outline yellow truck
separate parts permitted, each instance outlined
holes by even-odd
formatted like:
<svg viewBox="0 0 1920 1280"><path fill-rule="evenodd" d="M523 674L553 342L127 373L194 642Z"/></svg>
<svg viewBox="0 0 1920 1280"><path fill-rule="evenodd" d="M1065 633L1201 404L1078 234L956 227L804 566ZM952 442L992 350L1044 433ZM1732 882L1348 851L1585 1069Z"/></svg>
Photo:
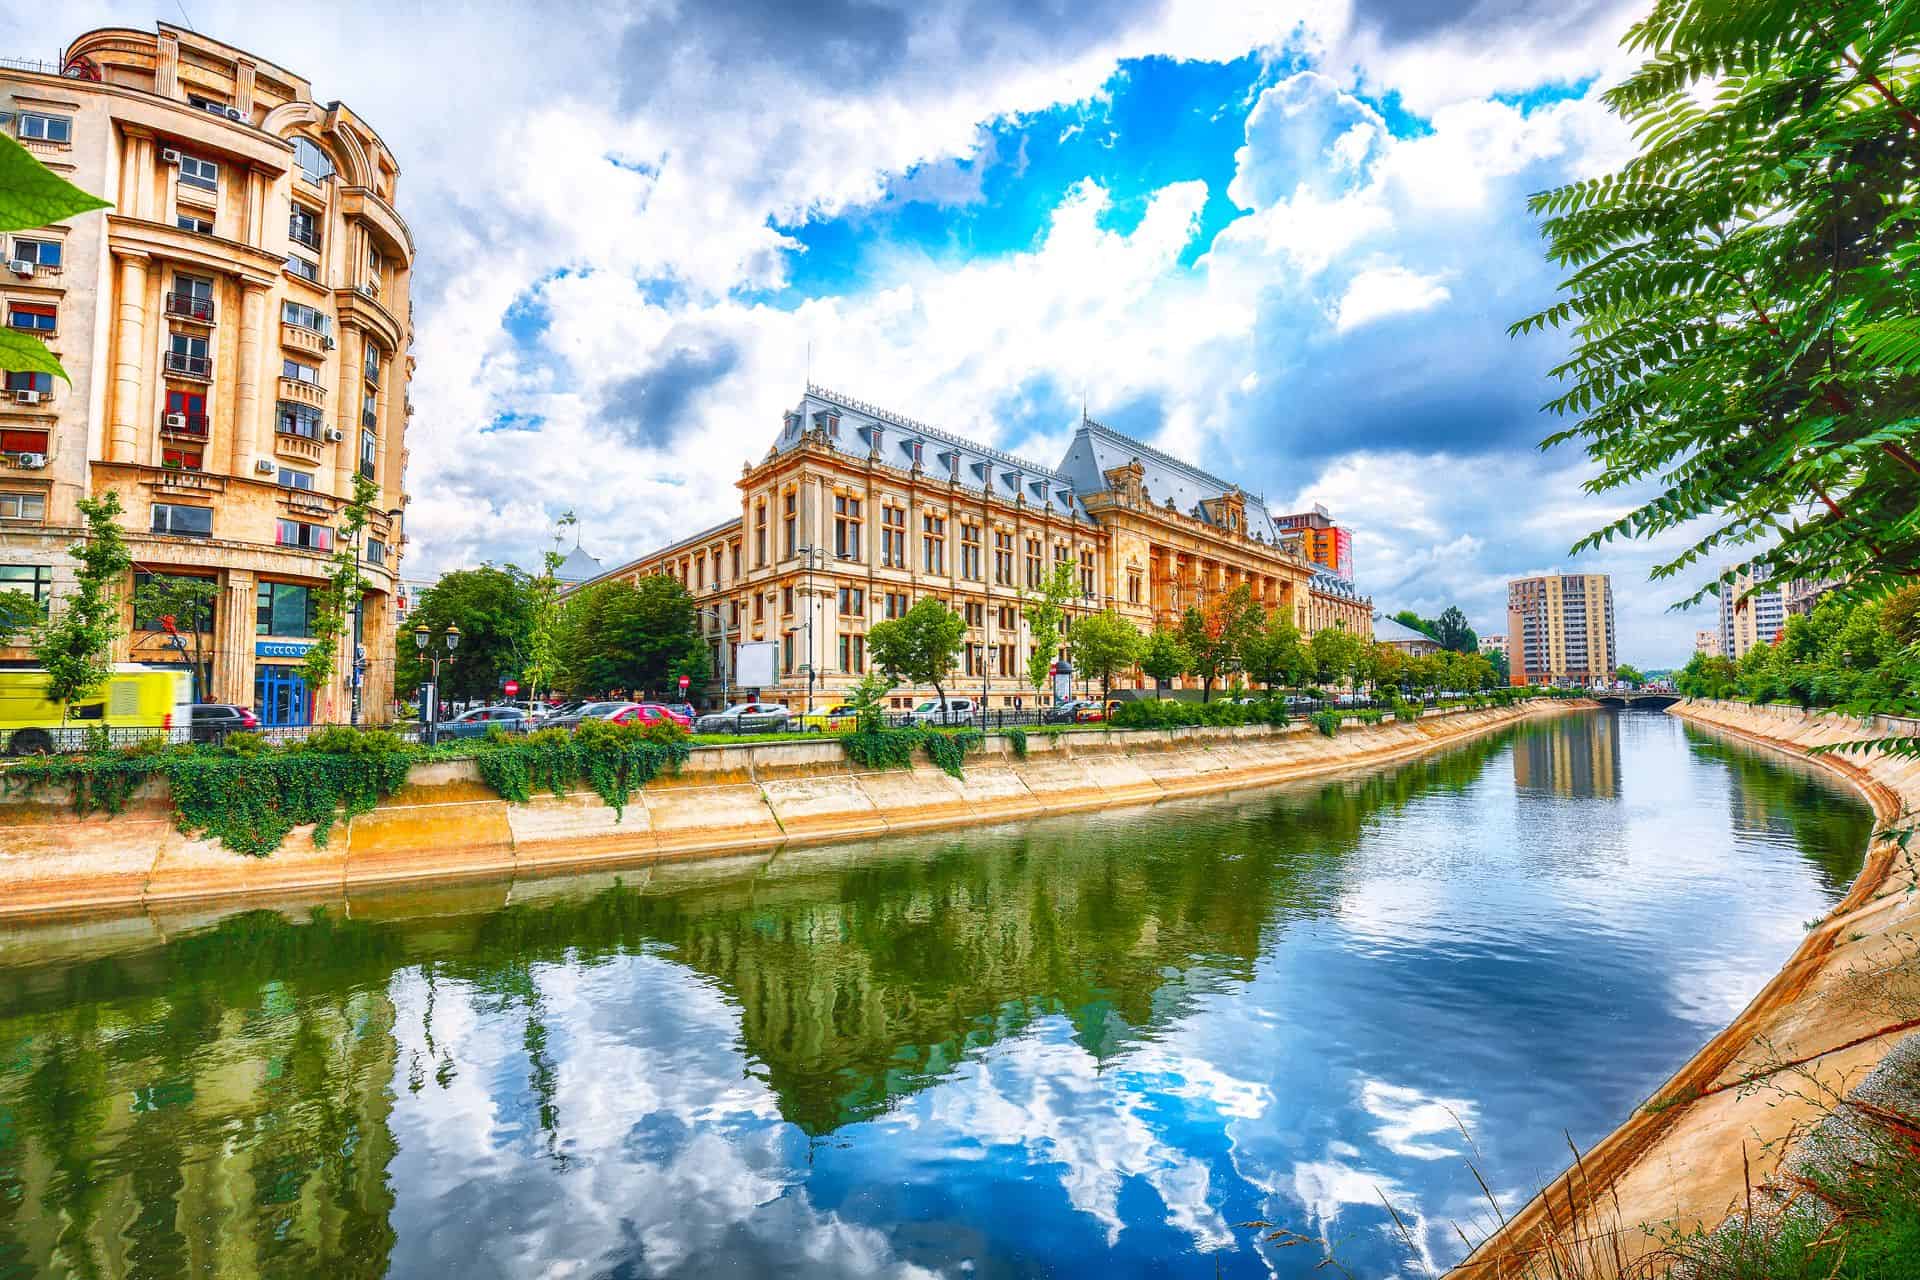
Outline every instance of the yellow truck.
<svg viewBox="0 0 1920 1280"><path fill-rule="evenodd" d="M0 670L0 748L12 755L76 749L84 744L87 729L155 731L177 741L189 740L192 723L192 677L187 671L121 663L111 672L104 687L91 696L66 704L46 698L48 676L43 670ZM131 739L141 735L130 732L113 736Z"/></svg>

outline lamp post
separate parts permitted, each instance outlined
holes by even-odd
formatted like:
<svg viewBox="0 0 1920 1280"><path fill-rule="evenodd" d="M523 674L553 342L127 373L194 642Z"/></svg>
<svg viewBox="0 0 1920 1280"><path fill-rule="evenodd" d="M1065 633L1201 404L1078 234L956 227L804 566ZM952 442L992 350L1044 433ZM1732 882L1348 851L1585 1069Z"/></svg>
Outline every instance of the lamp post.
<svg viewBox="0 0 1920 1280"><path fill-rule="evenodd" d="M730 683L729 679L732 656L728 648L728 628L719 606L695 606L696 613L711 615L719 632L721 660L719 664L723 691L721 705L724 709L730 702Z"/></svg>
<svg viewBox="0 0 1920 1280"><path fill-rule="evenodd" d="M422 709L427 735L427 746L437 745L438 707L440 688L440 668L443 660L450 662L461 636L456 624L449 624L440 638L445 652L430 651L431 633L425 622L414 627L413 634L417 649L431 664L430 695L422 698Z"/></svg>
<svg viewBox="0 0 1920 1280"><path fill-rule="evenodd" d="M812 575L815 558L819 557L824 562L826 551L811 544L804 544L794 550L805 557L805 584L803 590L806 614L803 624L807 640L807 690L805 715L813 714L814 685L817 666L814 648L814 614L818 604L812 592Z"/></svg>

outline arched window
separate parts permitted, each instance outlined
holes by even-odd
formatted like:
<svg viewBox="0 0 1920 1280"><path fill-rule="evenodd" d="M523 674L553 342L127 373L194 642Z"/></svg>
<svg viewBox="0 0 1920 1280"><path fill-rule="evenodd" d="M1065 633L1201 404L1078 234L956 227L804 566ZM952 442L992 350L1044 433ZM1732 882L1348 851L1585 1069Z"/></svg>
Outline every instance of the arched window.
<svg viewBox="0 0 1920 1280"><path fill-rule="evenodd" d="M293 140L295 162L308 181L319 184L331 179L335 172L334 165L323 149L310 139L302 136Z"/></svg>

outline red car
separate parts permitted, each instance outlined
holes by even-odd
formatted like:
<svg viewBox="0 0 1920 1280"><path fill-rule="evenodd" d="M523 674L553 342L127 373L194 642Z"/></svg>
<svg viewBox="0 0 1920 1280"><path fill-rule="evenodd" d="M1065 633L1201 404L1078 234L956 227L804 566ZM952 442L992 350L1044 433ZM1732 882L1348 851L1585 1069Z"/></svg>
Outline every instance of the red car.
<svg viewBox="0 0 1920 1280"><path fill-rule="evenodd" d="M691 730L691 717L673 707L657 703L638 703L630 705L606 718L615 723L651 724L668 720L684 730Z"/></svg>

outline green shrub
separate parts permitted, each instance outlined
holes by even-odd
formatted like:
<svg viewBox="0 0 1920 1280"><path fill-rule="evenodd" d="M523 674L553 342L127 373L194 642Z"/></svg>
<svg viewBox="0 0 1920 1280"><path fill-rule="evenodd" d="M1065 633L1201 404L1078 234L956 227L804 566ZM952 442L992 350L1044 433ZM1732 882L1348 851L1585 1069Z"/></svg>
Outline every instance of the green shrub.
<svg viewBox="0 0 1920 1280"><path fill-rule="evenodd" d="M967 753L978 748L984 737L982 731L971 729L961 729L953 731L923 730L924 749L929 759L944 772L957 779L963 778L963 760Z"/></svg>
<svg viewBox="0 0 1920 1280"><path fill-rule="evenodd" d="M867 769L910 768L914 751L919 744L921 730L913 727L900 728L860 727L839 737L846 756L860 766Z"/></svg>
<svg viewBox="0 0 1920 1280"><path fill-rule="evenodd" d="M1332 710L1321 710L1312 714L1310 718L1312 724L1318 729L1321 734L1330 738L1336 736L1341 725L1342 717L1340 712Z"/></svg>
<svg viewBox="0 0 1920 1280"><path fill-rule="evenodd" d="M1392 713L1400 723L1414 723L1418 721L1422 712L1419 706L1408 701L1396 699L1392 706Z"/></svg>
<svg viewBox="0 0 1920 1280"><path fill-rule="evenodd" d="M602 720L587 720L572 735L563 730L544 730L522 735L489 735L472 755L483 782L512 803L527 803L537 789L563 796L574 783L586 783L621 819L632 794L664 771L677 770L691 754L687 734L670 725L671 733L661 733L659 725L617 724Z"/></svg>
<svg viewBox="0 0 1920 1280"><path fill-rule="evenodd" d="M1015 758L1022 760L1028 759L1028 737L1024 728L1016 727L1006 731L1012 753Z"/></svg>

